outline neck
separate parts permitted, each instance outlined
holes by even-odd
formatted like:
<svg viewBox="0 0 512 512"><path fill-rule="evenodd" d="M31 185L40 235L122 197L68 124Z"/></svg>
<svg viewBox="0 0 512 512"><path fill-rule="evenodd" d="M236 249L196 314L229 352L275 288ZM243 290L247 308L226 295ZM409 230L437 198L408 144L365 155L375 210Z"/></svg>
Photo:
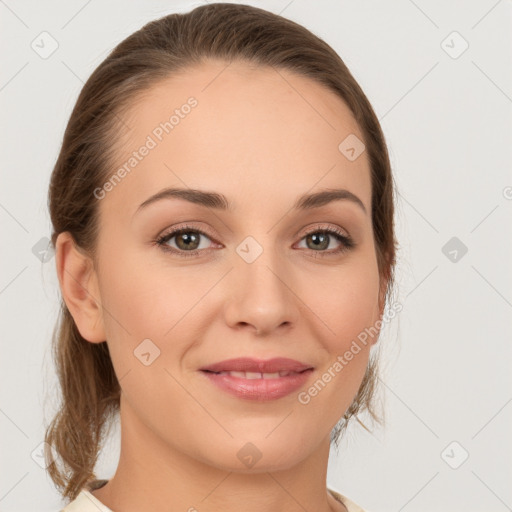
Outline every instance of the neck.
<svg viewBox="0 0 512 512"><path fill-rule="evenodd" d="M121 400L121 449L119 463L115 474L106 485L92 492L99 500L114 511L133 512L143 510L179 510L209 512L221 510L227 512L243 510L247 512L302 512L306 510L314 510L319 512L346 511L345 507L327 491L326 478L329 449L329 437L323 439L315 451L292 467L265 466L258 470L254 468L245 470L217 467L205 462L200 454L190 454L178 449L178 445L171 446L138 420L132 408Z"/></svg>

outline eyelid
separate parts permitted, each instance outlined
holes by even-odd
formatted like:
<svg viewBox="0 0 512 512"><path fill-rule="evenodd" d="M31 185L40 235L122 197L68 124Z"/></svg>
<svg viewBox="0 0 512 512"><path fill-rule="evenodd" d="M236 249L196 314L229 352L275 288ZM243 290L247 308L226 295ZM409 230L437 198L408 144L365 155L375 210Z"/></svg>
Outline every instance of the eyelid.
<svg viewBox="0 0 512 512"><path fill-rule="evenodd" d="M335 230L341 233L347 238L351 238L351 237L347 230L336 225L329 223L320 223L314 224L308 226L302 230L298 232L296 236L300 236L302 238L307 235L318 231L329 230Z"/></svg>
<svg viewBox="0 0 512 512"><path fill-rule="evenodd" d="M351 236L347 230L339 226L323 222L325 223L314 223L298 231L294 236L294 238L300 236L301 239L311 233L317 231L333 229L342 232L347 238L351 238ZM215 235L207 228L199 227L191 225L191 223L184 223L166 229L156 237L161 239L171 233L176 234L175 231L186 230L196 231L209 237L215 240Z"/></svg>
<svg viewBox="0 0 512 512"><path fill-rule="evenodd" d="M215 236L212 234L208 228L194 226L190 223L182 223L184 224L179 224L166 229L160 234L157 237L157 239L163 238L171 234L175 235L178 231L195 231L200 233L214 240L215 240Z"/></svg>

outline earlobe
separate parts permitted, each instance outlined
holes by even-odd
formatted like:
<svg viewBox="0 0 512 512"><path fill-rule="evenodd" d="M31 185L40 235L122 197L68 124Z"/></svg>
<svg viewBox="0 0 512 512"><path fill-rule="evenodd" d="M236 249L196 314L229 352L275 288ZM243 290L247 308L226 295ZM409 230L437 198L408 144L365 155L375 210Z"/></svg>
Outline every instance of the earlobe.
<svg viewBox="0 0 512 512"><path fill-rule="evenodd" d="M82 337L91 343L98 343L106 341L100 296L96 273L91 258L79 251L73 238L69 232L64 232L59 234L56 241L55 253L56 268L62 295L69 311Z"/></svg>

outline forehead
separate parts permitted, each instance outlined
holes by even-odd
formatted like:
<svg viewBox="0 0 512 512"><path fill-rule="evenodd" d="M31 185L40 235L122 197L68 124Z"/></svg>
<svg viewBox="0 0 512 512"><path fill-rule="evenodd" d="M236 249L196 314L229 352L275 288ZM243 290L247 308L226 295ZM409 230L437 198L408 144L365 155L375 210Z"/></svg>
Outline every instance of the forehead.
<svg viewBox="0 0 512 512"><path fill-rule="evenodd" d="M272 191L280 193L282 206L284 193L292 199L305 192L326 188L347 188L360 197L369 211L371 194L370 174L366 152L352 162L338 148L347 137L356 137L362 141L363 136L350 110L338 96L324 86L308 78L289 71L239 62L208 61L162 80L138 96L123 119L129 128L119 133L120 149L112 172L124 166L126 176L108 195L108 202L124 209L126 214L133 212L144 199L164 187L176 186L218 191L229 197L235 209L243 207L249 198L270 200ZM140 151L144 146L150 149Z"/></svg>

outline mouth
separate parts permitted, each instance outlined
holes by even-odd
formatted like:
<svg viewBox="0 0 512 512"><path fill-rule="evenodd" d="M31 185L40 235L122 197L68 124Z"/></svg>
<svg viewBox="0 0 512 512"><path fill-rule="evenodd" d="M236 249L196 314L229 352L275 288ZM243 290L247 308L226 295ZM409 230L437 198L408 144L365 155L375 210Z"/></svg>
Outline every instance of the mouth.
<svg viewBox="0 0 512 512"><path fill-rule="evenodd" d="M268 378L275 378L284 377L290 374L298 374L307 370L314 369L312 365L288 358L278 357L267 360L258 359L246 357L241 357L222 361L201 368L202 371L206 371L217 374L229 373L235 376L249 379Z"/></svg>
<svg viewBox="0 0 512 512"><path fill-rule="evenodd" d="M264 402L286 397L304 387L310 379L310 375L314 370L312 368L297 372L286 371L269 373L253 372L226 371L216 372L202 370L208 381L219 389L239 399Z"/></svg>
<svg viewBox="0 0 512 512"><path fill-rule="evenodd" d="M240 358L223 361L200 369L210 383L229 394L243 400L270 401L285 397L291 394L306 385L315 368L310 365L286 358L276 358L269 360L260 360L249 358Z"/></svg>
<svg viewBox="0 0 512 512"><path fill-rule="evenodd" d="M225 375L233 377L251 380L260 379L277 379L282 377L286 377L301 374L313 370L313 368L309 368L298 372L286 370L282 370L277 372L257 372L235 371L222 371L216 372L208 370L201 370L201 371L217 375Z"/></svg>

